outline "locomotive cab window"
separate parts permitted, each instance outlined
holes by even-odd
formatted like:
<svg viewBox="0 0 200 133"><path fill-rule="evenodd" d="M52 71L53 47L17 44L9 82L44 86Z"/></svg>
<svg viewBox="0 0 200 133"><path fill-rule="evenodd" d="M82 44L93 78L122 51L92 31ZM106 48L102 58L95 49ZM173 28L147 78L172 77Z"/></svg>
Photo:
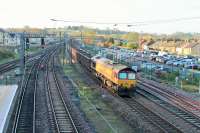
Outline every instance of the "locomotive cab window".
<svg viewBox="0 0 200 133"><path fill-rule="evenodd" d="M119 79L127 79L127 73L123 72L119 73Z"/></svg>
<svg viewBox="0 0 200 133"><path fill-rule="evenodd" d="M135 73L128 73L128 79L132 80L135 79Z"/></svg>

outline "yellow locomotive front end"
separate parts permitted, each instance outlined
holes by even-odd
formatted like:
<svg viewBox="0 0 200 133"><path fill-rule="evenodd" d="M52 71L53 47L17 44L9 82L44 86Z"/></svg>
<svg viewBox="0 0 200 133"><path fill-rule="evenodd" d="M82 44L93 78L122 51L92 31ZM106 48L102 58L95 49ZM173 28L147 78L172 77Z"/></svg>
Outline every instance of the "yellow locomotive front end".
<svg viewBox="0 0 200 133"><path fill-rule="evenodd" d="M92 58L92 67L95 71L97 76L98 77L102 80L103 84L104 84L110 88L112 88L113 91L118 93L119 95L124 96L129 95L135 91L136 81L135 71L125 65L117 63L114 63L110 60L109 59L97 56L97 57Z"/></svg>
<svg viewBox="0 0 200 133"><path fill-rule="evenodd" d="M117 72L118 76L117 78L118 92L121 95L129 95L129 93L131 93L135 91L136 83L136 75L135 71L134 71L130 68L127 68L123 69Z"/></svg>

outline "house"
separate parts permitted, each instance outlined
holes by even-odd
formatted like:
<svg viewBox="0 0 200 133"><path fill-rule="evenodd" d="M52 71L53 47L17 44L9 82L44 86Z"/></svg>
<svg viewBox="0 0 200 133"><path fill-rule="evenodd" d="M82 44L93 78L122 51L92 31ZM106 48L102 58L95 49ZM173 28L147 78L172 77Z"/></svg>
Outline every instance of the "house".
<svg viewBox="0 0 200 133"><path fill-rule="evenodd" d="M3 45L4 43L5 35L4 37L5 33L5 30L4 30L0 28L0 45Z"/></svg>
<svg viewBox="0 0 200 133"><path fill-rule="evenodd" d="M154 43L154 40L150 39L151 40L140 39L139 42L139 48L142 50L149 50L149 46Z"/></svg>
<svg viewBox="0 0 200 133"><path fill-rule="evenodd" d="M5 32L4 37L5 35L5 39L4 44L6 46L16 46L20 45L20 35L17 33L9 32Z"/></svg>
<svg viewBox="0 0 200 133"><path fill-rule="evenodd" d="M158 50L159 51L163 51L171 53L176 53L176 49L177 45L180 45L180 42L177 42L173 40L159 40L161 41L157 41L151 45L150 44L150 49Z"/></svg>
<svg viewBox="0 0 200 133"><path fill-rule="evenodd" d="M0 46L16 46L20 44L20 37L18 33L16 33L8 32L2 29L0 29Z"/></svg>
<svg viewBox="0 0 200 133"><path fill-rule="evenodd" d="M200 56L200 43L189 43L187 44L182 47L182 52L181 50L182 53L180 54L185 55L189 55Z"/></svg>
<svg viewBox="0 0 200 133"><path fill-rule="evenodd" d="M181 55L189 55L200 56L200 41L192 39L190 40L171 39L164 39L162 40L157 40L157 41L148 47L151 49L161 51L165 51L171 53Z"/></svg>
<svg viewBox="0 0 200 133"><path fill-rule="evenodd" d="M193 45L191 52L192 50L192 55L199 56L200 56L200 43L196 44L194 47Z"/></svg>

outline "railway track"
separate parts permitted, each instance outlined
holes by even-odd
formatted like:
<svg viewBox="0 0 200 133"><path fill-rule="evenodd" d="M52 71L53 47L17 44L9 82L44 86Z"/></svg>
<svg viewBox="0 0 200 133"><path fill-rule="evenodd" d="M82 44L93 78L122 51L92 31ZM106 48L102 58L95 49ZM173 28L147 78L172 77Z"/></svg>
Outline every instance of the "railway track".
<svg viewBox="0 0 200 133"><path fill-rule="evenodd" d="M18 67L19 67L19 60L15 60L1 65L0 66L0 73L2 74ZM40 56L40 54L39 54L37 55L36 55L27 59L25 60L27 60L27 64L29 64L33 62L39 58Z"/></svg>
<svg viewBox="0 0 200 133"><path fill-rule="evenodd" d="M53 115L54 121L53 119L55 126L54 124L55 129L54 127L55 132L60 133L78 133L78 131L74 122L67 106L64 100L60 85L59 86L59 81L57 78L57 76L55 70L54 61L54 57L51 58L49 62L46 69L46 84L48 91L50 104Z"/></svg>
<svg viewBox="0 0 200 133"><path fill-rule="evenodd" d="M162 87L158 85L152 84L154 83L149 83L143 82L143 79L141 83L140 81L140 84L149 88L153 91L160 94L162 96L166 98L172 102L176 105L177 105L190 112L194 114L200 118L200 103L193 100L189 98L182 95L176 93L176 95L174 92L170 91L164 87Z"/></svg>
<svg viewBox="0 0 200 133"><path fill-rule="evenodd" d="M8 62L4 64L1 64L0 67L0 72L1 74L8 71L9 70L13 69L17 67L17 62L18 64L19 60L16 60Z"/></svg>
<svg viewBox="0 0 200 133"><path fill-rule="evenodd" d="M33 116L34 104L34 93L36 88L35 87L36 82L37 82L36 78L37 68L37 64L34 64L34 65L31 69L29 73L30 73L27 80L26 80L25 84L23 88L22 96L20 101L19 108L17 112L17 117L15 121L15 122L12 133L13 131L14 133L18 132L27 132L25 133L29 132L33 132L34 130L33 124L34 124Z"/></svg>
<svg viewBox="0 0 200 133"><path fill-rule="evenodd" d="M197 102L197 105L196 102L177 94L175 94L168 90L166 90L160 87L156 87L155 85L144 83L140 83L141 86L144 86L143 92L145 91L149 93L149 94L153 95L160 94L158 95L162 97L158 97L157 95L157 99L161 99L164 98L172 104L170 107L172 108L173 112L177 112L182 118L187 120L188 121L192 123L197 127L200 128L200 107Z"/></svg>
<svg viewBox="0 0 200 133"><path fill-rule="evenodd" d="M20 60L19 59L15 59L17 60L10 61L6 63L0 65L0 75L13 69L17 68L19 65ZM39 52L31 55L30 56L26 56L26 58L27 64L31 63L38 59L40 55L45 51L43 50ZM50 47L46 49L46 51L51 50L51 47Z"/></svg>
<svg viewBox="0 0 200 133"><path fill-rule="evenodd" d="M18 103L13 114L14 115L13 122L10 123L10 127L7 132L18 133L41 133L45 132L58 133L78 133L78 131L71 116L68 108L63 97L63 96L59 82L60 82L57 77L54 66L54 55L56 52L55 48L45 53L32 65L24 79L20 89L21 91L18 99L20 99ZM45 79L43 83L38 80L42 78ZM39 124L46 122L44 127ZM40 99L38 96L46 96ZM47 68L41 68L41 66L45 66ZM41 101L45 102L47 106L43 103ZM43 117L47 120L42 120ZM43 77L39 77L39 75L42 76Z"/></svg>
<svg viewBox="0 0 200 133"><path fill-rule="evenodd" d="M24 84L22 86L22 94L20 98L19 105L16 112L13 125L12 130L13 133L35 133L35 111L36 113L35 107L36 91L37 85L37 81L39 69L40 64L49 56L49 53L44 56L38 59L31 68L29 72L27 73L29 74L25 80Z"/></svg>
<svg viewBox="0 0 200 133"><path fill-rule="evenodd" d="M157 105L158 105L172 114L171 117L172 119L173 117L174 121L178 118L181 118L186 125L189 124L189 126L191 129L191 130L200 131L200 119L194 115L189 112L179 108L167 102L152 94L147 91L146 91L142 89L138 89L137 92L140 96L141 95L147 99L151 101ZM188 126L186 127L185 128L189 127ZM182 128L184 128L183 126ZM185 129L187 130L189 129Z"/></svg>
<svg viewBox="0 0 200 133"><path fill-rule="evenodd" d="M182 132L182 131L169 122L161 116L150 110L146 107L138 102L133 98L124 98L125 102L134 110L131 111L133 111L140 114L148 121L152 124L159 129L160 129L161 132L178 133Z"/></svg>

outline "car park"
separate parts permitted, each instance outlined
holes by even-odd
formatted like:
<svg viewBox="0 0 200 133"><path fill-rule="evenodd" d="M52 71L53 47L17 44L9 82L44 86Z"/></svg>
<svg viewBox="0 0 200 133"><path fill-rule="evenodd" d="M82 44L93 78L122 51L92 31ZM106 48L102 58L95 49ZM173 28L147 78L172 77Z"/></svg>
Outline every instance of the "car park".
<svg viewBox="0 0 200 133"><path fill-rule="evenodd" d="M104 51L106 51L112 55L117 55L118 58L126 62L133 63L133 62L135 63L139 60L146 60L147 62L148 63L143 62L143 68L152 69L158 69L164 71L166 70L161 68L160 68L157 66L155 67L153 64L147 64L151 62L149 61L158 62L157 65L161 64L163 64L167 69L167 66L184 67L188 69L191 69L193 65L193 69L200 69L198 62L200 62L200 58L195 57L191 56L183 56L175 55L164 52L146 51L139 51L129 50L122 48L118 49L114 48L115 49L108 49Z"/></svg>

